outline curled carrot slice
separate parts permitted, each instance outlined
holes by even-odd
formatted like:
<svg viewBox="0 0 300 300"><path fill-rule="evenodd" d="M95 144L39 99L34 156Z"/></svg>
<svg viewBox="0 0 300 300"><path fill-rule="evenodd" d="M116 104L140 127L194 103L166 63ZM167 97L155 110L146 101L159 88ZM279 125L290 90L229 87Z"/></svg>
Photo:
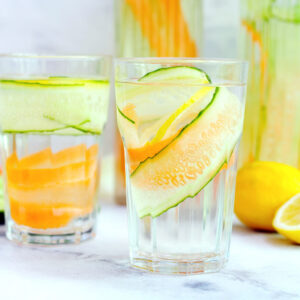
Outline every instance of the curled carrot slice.
<svg viewBox="0 0 300 300"><path fill-rule="evenodd" d="M144 146L140 148L129 148L128 150L128 154L130 165L130 172L132 173L138 166L141 162L150 157L152 157L160 151L165 147L174 139L177 134L161 141L157 142L153 144L152 143L148 143Z"/></svg>
<svg viewBox="0 0 300 300"><path fill-rule="evenodd" d="M83 144L68 148L54 154L49 147L37 153L30 155L19 160L15 152L6 160L7 176L7 188L10 201L10 210L11 216L17 224L39 229L56 228L67 225L70 221L76 217L83 216L92 212L94 204L97 187L99 168L98 151L99 153L98 145L96 144L88 148Z"/></svg>

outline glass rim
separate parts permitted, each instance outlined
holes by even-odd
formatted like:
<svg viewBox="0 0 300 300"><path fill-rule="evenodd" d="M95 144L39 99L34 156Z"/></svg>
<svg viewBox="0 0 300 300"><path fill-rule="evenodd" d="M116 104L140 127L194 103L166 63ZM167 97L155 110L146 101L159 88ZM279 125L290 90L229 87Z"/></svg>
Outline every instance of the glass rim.
<svg viewBox="0 0 300 300"><path fill-rule="evenodd" d="M0 53L0 60L5 59L33 59L48 60L46 59L55 60L67 60L65 61L72 60L95 60L108 59L112 59L112 55L103 54L99 55L95 55L85 54L81 55L65 54L48 54L28 53Z"/></svg>
<svg viewBox="0 0 300 300"><path fill-rule="evenodd" d="M25 53L0 54L0 79L35 78L61 77L80 78L102 78L106 79L111 77L112 56L106 55L48 55Z"/></svg>
<svg viewBox="0 0 300 300"><path fill-rule="evenodd" d="M210 58L190 57L116 57L115 59L114 57L115 63L132 63L155 64L159 64L186 63L199 63L212 64L210 65L217 64L232 64L241 65L247 66L248 64L247 60L238 59L224 58Z"/></svg>
<svg viewBox="0 0 300 300"><path fill-rule="evenodd" d="M185 66L191 66L200 69L209 75L210 82L204 86L226 85L230 84L235 85L246 85L247 81L248 67L249 63L245 60L222 58L195 58L183 57L185 58L177 57L142 57L122 58L124 57L114 59L115 71L115 82L131 83L137 81L137 78L141 77L150 72L154 71L156 70L151 68L158 68ZM130 76L127 69L132 67L135 71L136 68L141 69L143 74L138 74L138 76ZM145 84L149 84L153 83L150 79ZM231 74L231 78L226 77L226 73L229 77L229 73ZM144 68L150 68L149 70L144 70Z"/></svg>

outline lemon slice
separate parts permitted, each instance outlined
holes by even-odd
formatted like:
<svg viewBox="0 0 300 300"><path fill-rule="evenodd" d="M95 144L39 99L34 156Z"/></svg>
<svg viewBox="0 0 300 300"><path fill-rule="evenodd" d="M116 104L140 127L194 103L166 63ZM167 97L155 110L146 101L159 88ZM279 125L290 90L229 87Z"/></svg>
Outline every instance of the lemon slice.
<svg viewBox="0 0 300 300"><path fill-rule="evenodd" d="M273 221L273 225L277 231L292 241L296 243L300 244L300 193L299 193L284 204L278 210Z"/></svg>
<svg viewBox="0 0 300 300"><path fill-rule="evenodd" d="M181 130L201 113L212 101L216 88L209 85L210 79L203 70L188 66L178 66L161 68L148 73L139 79L137 83L124 85L121 83L116 83L117 113L119 127L125 138L128 148L138 148L151 146L178 134ZM126 130L121 129L126 128Z"/></svg>
<svg viewBox="0 0 300 300"><path fill-rule="evenodd" d="M179 116L195 103L203 99L211 92L215 90L215 88L213 87L203 87L192 96L189 100L184 103L172 114L170 116L161 127L160 127L155 136L151 141L151 144L156 143L162 140L168 130ZM202 107L203 110L208 104L211 99L210 97L208 101L201 101ZM187 124L183 124L184 127ZM190 118L190 120L192 119L194 118Z"/></svg>

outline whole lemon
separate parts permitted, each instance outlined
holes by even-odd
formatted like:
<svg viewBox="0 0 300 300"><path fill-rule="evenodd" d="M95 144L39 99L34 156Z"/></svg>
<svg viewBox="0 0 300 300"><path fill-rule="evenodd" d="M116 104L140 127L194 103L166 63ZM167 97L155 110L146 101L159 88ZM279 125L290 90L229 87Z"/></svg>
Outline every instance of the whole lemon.
<svg viewBox="0 0 300 300"><path fill-rule="evenodd" d="M294 167L280 163L264 161L256 161L248 164L239 170L237 177L235 207L235 212L240 221L251 228L260 230L275 231L272 224L273 219L277 209L293 196L300 192L300 171Z"/></svg>

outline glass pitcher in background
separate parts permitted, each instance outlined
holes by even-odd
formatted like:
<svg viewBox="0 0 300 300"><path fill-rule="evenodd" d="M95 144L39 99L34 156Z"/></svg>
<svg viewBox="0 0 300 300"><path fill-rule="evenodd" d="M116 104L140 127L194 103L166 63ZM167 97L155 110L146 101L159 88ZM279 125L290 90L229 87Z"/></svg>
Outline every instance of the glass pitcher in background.
<svg viewBox="0 0 300 300"><path fill-rule="evenodd" d="M261 1L251 0L242 0L241 5L242 47L243 58L249 59L249 78L243 138L241 143L240 166L254 160L279 162L300 168L300 58L299 52L300 44L300 0L293 1L285 0L265 0Z"/></svg>
<svg viewBox="0 0 300 300"><path fill-rule="evenodd" d="M164 57L195 57L200 56L202 49L202 39L203 17L202 0L115 0L116 40L116 54L120 57L145 57L149 56ZM123 145L118 134L117 135L115 149L116 168L115 197L117 203L121 204L125 204L125 180L124 157Z"/></svg>

